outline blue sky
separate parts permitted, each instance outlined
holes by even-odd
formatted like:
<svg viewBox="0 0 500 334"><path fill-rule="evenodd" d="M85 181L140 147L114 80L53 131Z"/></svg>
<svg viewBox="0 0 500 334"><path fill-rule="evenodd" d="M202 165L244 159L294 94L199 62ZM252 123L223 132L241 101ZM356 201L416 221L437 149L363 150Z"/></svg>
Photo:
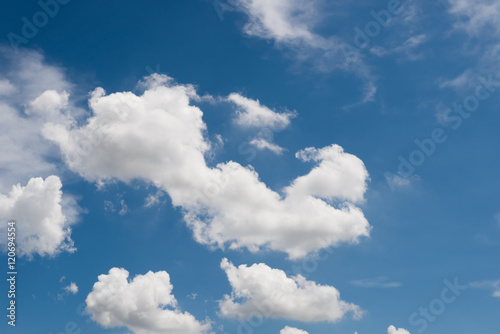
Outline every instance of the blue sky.
<svg viewBox="0 0 500 334"><path fill-rule="evenodd" d="M244 333L317 334L498 333L500 300L499 254L500 246L499 112L500 72L496 61L500 47L500 2L491 0L379 1L220 0L176 1L30 1L2 2L0 34L0 233L1 261L7 278L7 221L17 220L16 327L9 325L4 314L1 333L123 333ZM0 285L2 305L9 306L9 286L5 278Z"/></svg>

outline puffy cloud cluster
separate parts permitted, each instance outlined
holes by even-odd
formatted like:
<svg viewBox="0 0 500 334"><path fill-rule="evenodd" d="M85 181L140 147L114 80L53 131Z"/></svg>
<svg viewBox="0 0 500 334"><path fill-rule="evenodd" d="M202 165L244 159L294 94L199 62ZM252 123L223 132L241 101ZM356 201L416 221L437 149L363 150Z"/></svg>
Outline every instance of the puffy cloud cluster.
<svg viewBox="0 0 500 334"><path fill-rule="evenodd" d="M68 125L81 110L69 106L68 99L72 86L67 82L61 69L46 64L41 54L33 51L18 50L15 54L12 50L0 47L0 60L4 66L0 70L0 148L0 194L0 217L3 230L7 219L16 219L19 227L18 243L20 255L32 256L36 254L44 256L52 256L62 251L74 251L73 243L70 238L71 231L68 226L75 222L78 208L73 198L61 193L61 182L59 178L51 175L55 173L57 168L53 161L57 161L59 154L56 146L42 136L41 131L44 124L48 122ZM2 237L1 244L7 239Z"/></svg>
<svg viewBox="0 0 500 334"><path fill-rule="evenodd" d="M172 293L173 287L168 273L164 271L154 273L150 271L144 275L138 275L129 281L129 272L121 268L112 268L108 274L100 275L91 292L86 299L87 309L90 313L94 321L106 328L126 326L136 334L197 334L206 333L210 327L209 323L197 321L194 316L189 313L179 310L176 298Z"/></svg>
<svg viewBox="0 0 500 334"><path fill-rule="evenodd" d="M226 295L219 303L221 315L228 317L237 317L244 319L257 315L263 318L281 318L307 322L314 322L325 321L334 323L340 320L348 313L352 313L354 318L360 318L363 313L359 306L341 300L339 291L332 286L322 285L307 280L301 275L288 277L284 271L272 268L262 263L250 266L244 265L236 267L226 259L222 259L221 268L225 271L232 289L231 295ZM286 333L301 333L289 329Z"/></svg>
<svg viewBox="0 0 500 334"><path fill-rule="evenodd" d="M78 293L79 289L76 283L72 282L69 285L64 287L64 291L69 294L73 294L74 295Z"/></svg>
<svg viewBox="0 0 500 334"><path fill-rule="evenodd" d="M15 55L10 49L0 48L0 60L4 65L0 71L0 140L2 144L0 148L0 192L6 192L15 184L20 183L25 184L32 177L45 177L54 173L56 167L47 160L57 158L57 152L51 144L41 136L41 129L46 122L67 123L72 118L67 115L68 93L72 87L65 79L61 69L45 64L43 58L39 53L19 50Z"/></svg>
<svg viewBox="0 0 500 334"><path fill-rule="evenodd" d="M280 331L280 334L309 334L309 333L303 330L302 330L295 328L287 326Z"/></svg>
<svg viewBox="0 0 500 334"><path fill-rule="evenodd" d="M28 113L37 115L44 116L48 119L55 117L57 117L61 110L68 106L69 94L65 91L60 93L55 90L45 90L42 94L32 101L30 102L29 106Z"/></svg>
<svg viewBox="0 0 500 334"><path fill-rule="evenodd" d="M391 325L388 329L388 334L410 334L410 332L406 330L401 328L397 329L393 326Z"/></svg>
<svg viewBox="0 0 500 334"><path fill-rule="evenodd" d="M71 233L70 225L76 221L76 205L72 202L65 204L66 210L63 214L62 184L58 176L50 176L45 179L32 177L26 186L15 185L8 195L0 194L0 221L16 220L16 236L18 247L18 255L30 257L36 254L43 256L53 256L63 251L75 252L74 244L70 237ZM7 238L1 238L0 244L6 244ZM2 227L6 229L7 224Z"/></svg>
<svg viewBox="0 0 500 334"><path fill-rule="evenodd" d="M212 169L206 165L205 156L210 150L210 144L205 138L206 127L201 110L189 102L199 99L192 86L177 84L169 77L154 74L143 83L145 90L141 96L126 91L107 95L100 87L93 92L90 101L93 116L83 126L48 124L44 130L44 135L58 144L68 166L88 180L99 182L116 179L128 182L134 179L141 179L154 184L168 193L174 206L182 208L185 220L192 229L197 242L221 247L244 248L254 251L264 248L286 252L292 258L302 257L316 250L341 243L355 243L360 237L369 235L370 227L361 210L355 204L363 201L368 174L362 161L356 157L344 152L340 146L334 145L321 149L309 148L298 153L298 158L317 164L310 173L296 179L284 191L284 196L270 189L260 180L256 171L232 161L221 163Z"/></svg>

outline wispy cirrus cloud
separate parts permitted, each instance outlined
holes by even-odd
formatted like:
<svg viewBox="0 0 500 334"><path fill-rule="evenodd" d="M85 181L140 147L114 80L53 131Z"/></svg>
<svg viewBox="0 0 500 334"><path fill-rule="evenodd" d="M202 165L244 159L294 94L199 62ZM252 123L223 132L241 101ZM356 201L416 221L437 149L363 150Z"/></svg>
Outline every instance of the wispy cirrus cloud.
<svg viewBox="0 0 500 334"><path fill-rule="evenodd" d="M250 141L249 144L255 146L257 149L262 150L268 150L274 153L279 155L282 154L285 150L284 148L278 145L268 141L265 139L261 138L257 138Z"/></svg>
<svg viewBox="0 0 500 334"><path fill-rule="evenodd" d="M289 126L292 119L296 117L297 113L294 111L277 112L261 104L259 100L253 100L236 93L233 93L228 96L228 100L237 106L236 115L234 122L239 126L245 128L269 128L275 130L280 130Z"/></svg>
<svg viewBox="0 0 500 334"><path fill-rule="evenodd" d="M453 78L445 80L440 87L451 87L457 89L461 89L466 87L475 80L478 74L494 73L498 73L497 60L500 55L500 2L492 0L448 0L448 12L452 19L452 33L464 34L470 38L464 41L464 47L462 53L467 57L470 64L469 68L464 71Z"/></svg>
<svg viewBox="0 0 500 334"><path fill-rule="evenodd" d="M340 37L334 34L326 36L316 31L326 17L323 9L325 2L320 0L305 1L295 0L278 0L274 1L256 0L228 0L234 10L244 13L248 19L241 30L248 36L274 42L276 46L286 51L300 63L309 63L318 72L329 72L338 70L353 73L363 81L362 96L360 103L373 101L376 93L376 79L371 70L363 60L362 55L357 53L347 57L345 43Z"/></svg>
<svg viewBox="0 0 500 334"><path fill-rule="evenodd" d="M492 296L498 298L500 298L500 280L495 280L497 281L480 281L471 283L470 286L474 288L484 288L493 290L493 292Z"/></svg>
<svg viewBox="0 0 500 334"><path fill-rule="evenodd" d="M387 277L379 277L363 279L355 280L350 282L351 284L359 287L368 288L394 288L401 287L403 283L397 282L393 282L389 281Z"/></svg>

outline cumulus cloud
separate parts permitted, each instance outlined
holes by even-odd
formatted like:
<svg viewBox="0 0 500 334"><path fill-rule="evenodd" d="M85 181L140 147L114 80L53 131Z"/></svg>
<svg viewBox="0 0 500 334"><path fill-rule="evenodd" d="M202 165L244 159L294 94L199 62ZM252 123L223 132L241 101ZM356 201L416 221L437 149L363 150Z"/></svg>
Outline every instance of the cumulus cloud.
<svg viewBox="0 0 500 334"><path fill-rule="evenodd" d="M45 92L29 103L29 108L27 111L28 113L39 114L44 114L50 117L58 114L62 109L67 107L68 105L69 94L65 91L61 92L61 93L55 90L46 90Z"/></svg>
<svg viewBox="0 0 500 334"><path fill-rule="evenodd" d="M410 332L406 330L401 328L397 329L393 326L391 325L388 329L388 334L410 334Z"/></svg>
<svg viewBox="0 0 500 334"><path fill-rule="evenodd" d="M36 254L43 256L53 256L62 251L74 251L73 243L70 238L71 231L69 227L76 219L78 208L74 199L66 195L62 195L60 178L53 176L57 171L55 163L59 156L56 146L41 135L41 129L46 122L61 124L67 124L73 121L73 117L81 114L81 109L70 107L69 94L73 86L66 81L63 71L59 68L46 64L41 53L19 49L15 54L11 49L0 47L0 61L3 65L0 71L0 149L0 218L3 224L8 219L17 219L19 228L18 240L20 254L30 257ZM3 237L0 243L5 242Z"/></svg>
<svg viewBox="0 0 500 334"><path fill-rule="evenodd" d="M303 330L302 330L295 328L287 326L280 331L280 334L309 334L309 333Z"/></svg>
<svg viewBox="0 0 500 334"><path fill-rule="evenodd" d="M232 289L231 295L227 295L219 302L220 314L226 317L236 317L247 320L250 316L257 314L264 318L280 318L308 322L314 322L325 321L333 323L338 322L347 314L352 314L355 319L359 319L363 313L359 306L341 300L339 291L332 286L322 285L306 280L303 276L299 275L288 277L284 271L272 268L262 263L250 266L244 265L236 267L226 259L222 259L221 268L225 271Z"/></svg>
<svg viewBox="0 0 500 334"><path fill-rule="evenodd" d="M64 287L65 292L69 293L67 294L72 294L74 295L78 293L78 287L75 282L71 282L69 286Z"/></svg>
<svg viewBox="0 0 500 334"><path fill-rule="evenodd" d="M232 92L227 99L239 107L236 116L235 121L239 126L249 128L253 127L256 128L261 128L265 127L275 129L282 129L290 125L291 119L296 116L296 112L292 111L288 111L283 113L278 113L265 106L260 104L259 100L253 100Z"/></svg>
<svg viewBox="0 0 500 334"><path fill-rule="evenodd" d="M145 90L141 96L126 91L107 95L101 87L94 91L89 104L93 114L86 124L66 126L59 124L48 124L44 130L44 135L59 145L65 161L70 168L90 181L104 182L116 179L127 182L137 178L152 183L168 193L174 206L182 208L185 220L192 229L198 242L219 247L247 248L253 252L265 248L287 252L291 258L302 257L315 250L342 243L357 243L360 237L369 235L370 227L361 210L355 204L362 202L368 176L365 166L359 158L344 152L340 146L334 145L320 149L309 148L298 153L297 157L315 165L310 173L295 180L279 194L260 181L258 174L251 166L245 167L233 161L221 163L212 168L207 166L205 156L210 153L211 147L205 136L207 130L200 109L189 102L197 97L193 86L177 84L168 76L154 75L143 82ZM84 154L74 154L81 145L82 139L90 138Z"/></svg>
<svg viewBox="0 0 500 334"><path fill-rule="evenodd" d="M172 292L173 287L168 273L164 271L154 273L150 271L144 275L138 275L129 281L129 272L121 268L112 268L108 274L100 275L91 292L86 299L87 310L91 315L93 320L105 328L126 326L136 334L195 334L206 333L211 326L206 322L199 322L189 313L180 311L177 301Z"/></svg>
<svg viewBox="0 0 500 334"><path fill-rule="evenodd" d="M319 164L307 174L296 179L293 183L286 191L290 194L306 194L330 200L336 199L347 200L353 202L359 202L364 200L364 194L366 190L366 181L368 178L368 174L364 165L359 158L345 153L341 147L337 145L334 145L320 149L312 148L307 148L296 153L296 157L301 160L307 162L311 161Z"/></svg>
<svg viewBox="0 0 500 334"><path fill-rule="evenodd" d="M35 178L30 179L26 186L15 185L8 195L0 194L0 220L5 228L7 220L16 220L17 224L16 236L18 245L18 255L30 257L36 254L43 256L53 256L63 251L75 252L74 244L70 237L71 233L70 225L76 221L78 208L75 202L71 200L65 202L62 197L62 184L58 176L50 176L45 179ZM0 244L5 243L7 239L2 237Z"/></svg>
<svg viewBox="0 0 500 334"><path fill-rule="evenodd" d="M42 137L41 132L44 123L50 121L56 123L66 123L72 120L65 108L68 104L68 95L71 90L71 86L65 79L61 69L45 64L43 56L36 52L18 50L14 55L11 49L0 48L0 60L3 65L0 71L0 140L2 144L0 148L0 192L7 192L14 184L27 182L32 177L46 177L54 173L56 168L49 160L55 160L57 153L56 147ZM77 108L71 108L77 113Z"/></svg>

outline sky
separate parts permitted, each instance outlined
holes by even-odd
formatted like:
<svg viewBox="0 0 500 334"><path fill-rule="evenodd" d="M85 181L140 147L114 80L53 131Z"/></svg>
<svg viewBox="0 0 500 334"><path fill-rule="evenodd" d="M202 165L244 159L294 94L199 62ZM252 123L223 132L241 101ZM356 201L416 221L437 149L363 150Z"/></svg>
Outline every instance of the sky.
<svg viewBox="0 0 500 334"><path fill-rule="evenodd" d="M497 61L500 50L500 2L495 0L382 1L272 0L102 1L50 0L0 2L0 266L4 272L0 285L3 312L0 332L23 334L253 334L383 334L498 333L500 304L500 178L499 133L500 72ZM15 245L15 274L8 274L9 249ZM15 221L15 241L11 238L9 221Z"/></svg>

